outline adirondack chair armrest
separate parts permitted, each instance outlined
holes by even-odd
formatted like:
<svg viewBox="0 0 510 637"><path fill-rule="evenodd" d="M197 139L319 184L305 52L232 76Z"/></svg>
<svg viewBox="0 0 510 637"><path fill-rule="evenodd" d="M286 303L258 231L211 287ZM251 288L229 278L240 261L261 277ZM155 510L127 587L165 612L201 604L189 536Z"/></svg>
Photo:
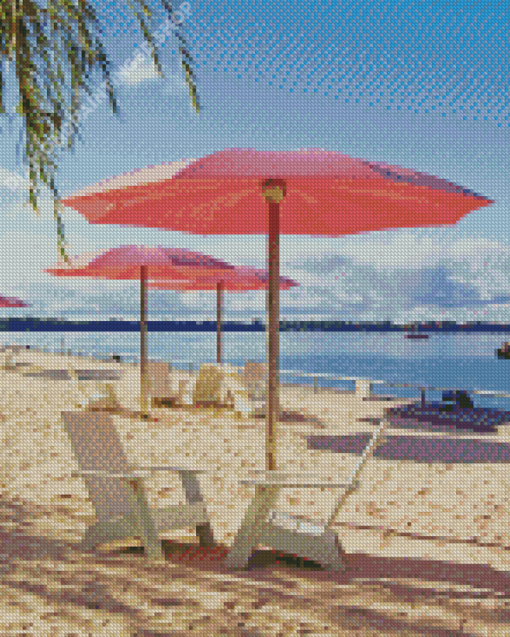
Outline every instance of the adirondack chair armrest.
<svg viewBox="0 0 510 637"><path fill-rule="evenodd" d="M72 472L72 477L79 477L85 475L90 475L102 477L123 478L133 478L150 477L153 471L171 471L175 472L184 471L190 471L194 473L200 473L207 472L207 469L195 469L187 467L163 466L150 466L148 467L137 467L127 472L123 471L99 470L83 470Z"/></svg>
<svg viewBox="0 0 510 637"><path fill-rule="evenodd" d="M81 470L71 472L71 477L93 476L102 477L135 479L136 478L151 477L151 472L147 470L136 470L128 472L118 471L118 472L106 470Z"/></svg>
<svg viewBox="0 0 510 637"><path fill-rule="evenodd" d="M152 466L148 466L136 467L136 471L173 471L177 472L182 471L189 471L195 473L204 473L212 471L212 469L202 469L190 467L163 466Z"/></svg>
<svg viewBox="0 0 510 637"><path fill-rule="evenodd" d="M260 475L256 476L245 477L240 480L241 484L256 486L270 486L289 487L312 488L343 488L347 489L352 488L351 484L327 479L324 475L312 473L295 473L265 470L260 472Z"/></svg>

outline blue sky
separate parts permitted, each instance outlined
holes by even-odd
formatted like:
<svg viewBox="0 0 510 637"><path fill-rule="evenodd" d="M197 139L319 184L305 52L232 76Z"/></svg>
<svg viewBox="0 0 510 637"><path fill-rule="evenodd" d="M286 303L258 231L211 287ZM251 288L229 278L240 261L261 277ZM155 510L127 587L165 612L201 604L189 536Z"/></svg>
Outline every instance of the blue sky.
<svg viewBox="0 0 510 637"><path fill-rule="evenodd" d="M106 100L101 101L101 76L92 106L81 114L82 138L72 153L62 155L57 185L64 196L99 180L144 166L202 156L224 148L247 147L263 150L292 150L309 147L333 150L356 157L399 165L439 176L493 199L496 203L467 215L454 227L383 232L332 239L287 236L281 239L281 273L299 280L301 287L281 294L281 317L352 320L510 320L510 190L508 174L510 134L508 7L502 2L415 2L255 3L190 1L181 29L193 57L202 110L198 116L192 111L176 53L176 39L171 35L160 50L165 79L157 78L147 57L136 57L144 40L125 2L94 1L114 73L120 116L113 115ZM38 218L26 207L25 170L18 151L20 125L16 115L2 115L0 145L0 261L0 294L20 296L34 304L25 314L68 317L111 316L137 317L138 289L134 283L56 280L40 271L56 262L56 230L51 211L44 201ZM166 245L200 251L234 263L265 267L265 237L197 237L174 232L89 225L76 211L65 209L64 222L71 255L126 244ZM187 294L155 291L150 296L151 317L203 318L214 316L214 293ZM233 318L264 317L264 293L226 295L226 314ZM16 103L12 78L6 74L7 105L11 112ZM166 26L156 13L151 28L155 35Z"/></svg>

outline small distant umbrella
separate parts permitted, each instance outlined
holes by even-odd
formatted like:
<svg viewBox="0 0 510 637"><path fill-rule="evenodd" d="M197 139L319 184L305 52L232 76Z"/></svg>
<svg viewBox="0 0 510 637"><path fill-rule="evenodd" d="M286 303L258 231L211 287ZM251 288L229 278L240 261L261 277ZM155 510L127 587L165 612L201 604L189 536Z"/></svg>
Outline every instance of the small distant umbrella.
<svg viewBox="0 0 510 637"><path fill-rule="evenodd" d="M226 276L236 268L232 265L209 256L183 249L160 247L130 246L120 246L95 255L90 253L71 258L69 264L62 264L44 271L57 276L86 276L100 279L129 280L140 280L140 368L141 390L141 414L147 414L147 378L146 374L147 364L147 329L146 318L147 306L146 291L148 279L167 279L172 278L183 280L190 278L197 279L201 276L208 277L221 275Z"/></svg>
<svg viewBox="0 0 510 637"><path fill-rule="evenodd" d="M238 292L261 290L267 290L269 283L269 271L243 266L239 266L226 277L219 279L212 277L203 278L191 281L155 281L149 283L149 287L154 288L181 291L217 291L217 363L221 363L222 354L221 323L223 291ZM280 290L287 290L300 284L290 279L285 277L280 277Z"/></svg>
<svg viewBox="0 0 510 637"><path fill-rule="evenodd" d="M14 308L29 307L30 305L17 298L13 297L6 297L0 296L0 307L7 308Z"/></svg>

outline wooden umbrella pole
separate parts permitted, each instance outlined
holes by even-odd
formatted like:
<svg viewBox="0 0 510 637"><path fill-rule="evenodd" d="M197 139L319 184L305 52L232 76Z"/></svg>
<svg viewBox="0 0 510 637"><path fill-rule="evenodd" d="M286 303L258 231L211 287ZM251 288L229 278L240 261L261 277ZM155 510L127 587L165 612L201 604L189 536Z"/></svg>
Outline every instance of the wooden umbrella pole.
<svg viewBox="0 0 510 637"><path fill-rule="evenodd" d="M279 205L285 194L285 184L279 180L268 180L263 187L263 193L267 201L268 211L268 244L269 274L267 313L268 345L268 384L266 418L266 470L276 470L276 444L277 434L276 429L280 414L279 395L279 224L280 218Z"/></svg>
<svg viewBox="0 0 510 637"><path fill-rule="evenodd" d="M221 323L222 301L223 281L218 281L217 284L217 364L221 364L222 353L221 330Z"/></svg>
<svg viewBox="0 0 510 637"><path fill-rule="evenodd" d="M147 266L141 266L140 281L140 371L141 409L142 415L147 415L148 411L147 390L147 379L146 375L147 369L147 334L146 311L147 307L146 294L147 272Z"/></svg>

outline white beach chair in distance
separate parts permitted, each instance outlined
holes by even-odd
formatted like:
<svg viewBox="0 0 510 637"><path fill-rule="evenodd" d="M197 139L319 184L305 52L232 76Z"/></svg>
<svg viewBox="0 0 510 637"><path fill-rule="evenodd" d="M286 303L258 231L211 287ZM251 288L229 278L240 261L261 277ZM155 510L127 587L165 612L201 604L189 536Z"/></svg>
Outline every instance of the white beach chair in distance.
<svg viewBox="0 0 510 637"><path fill-rule="evenodd" d="M163 400L169 400L177 406L184 405L192 405L194 401L194 395L197 382L197 378L194 374L190 374L189 377L182 378L182 373L173 370L171 363L163 362L150 361L148 364L148 375L150 386L150 393L152 400L160 401Z"/></svg>
<svg viewBox="0 0 510 637"><path fill-rule="evenodd" d="M241 415L250 415L253 410L252 404L242 378L238 373L238 369L228 364L204 364L200 368L193 394L193 401L196 406L214 406L228 408Z"/></svg>
<svg viewBox="0 0 510 637"><path fill-rule="evenodd" d="M134 470L129 466L119 437L110 414L103 412L78 411L74 412L62 412L62 418L65 429L69 436L80 471L74 474L84 479L98 519L96 523L88 528L82 541L83 551L91 550L104 543L135 538L140 540L147 556L152 559L165 559L158 533L163 530L195 528L201 546L214 546L215 542L196 474L205 470L166 466L140 467ZM176 505L162 509L149 508L143 485L143 478L150 477L153 471L178 471L186 496L186 505Z"/></svg>
<svg viewBox="0 0 510 637"><path fill-rule="evenodd" d="M267 380L268 368L267 364L251 361L246 361L243 371L241 375L249 393L249 396L251 400L259 402L264 402L266 398Z"/></svg>
<svg viewBox="0 0 510 637"><path fill-rule="evenodd" d="M149 361L147 367L147 372L149 384L150 397L157 400L174 398L176 393L172 391L170 376L171 368L170 363L154 361Z"/></svg>
<svg viewBox="0 0 510 637"><path fill-rule="evenodd" d="M85 410L103 410L120 412L122 408L113 383L96 380L80 380L77 371L70 368L68 372L71 379L83 396L83 405Z"/></svg>
<svg viewBox="0 0 510 637"><path fill-rule="evenodd" d="M221 395L221 380L222 376L220 368L214 364L201 364L193 394L193 402L196 404L219 404Z"/></svg>

